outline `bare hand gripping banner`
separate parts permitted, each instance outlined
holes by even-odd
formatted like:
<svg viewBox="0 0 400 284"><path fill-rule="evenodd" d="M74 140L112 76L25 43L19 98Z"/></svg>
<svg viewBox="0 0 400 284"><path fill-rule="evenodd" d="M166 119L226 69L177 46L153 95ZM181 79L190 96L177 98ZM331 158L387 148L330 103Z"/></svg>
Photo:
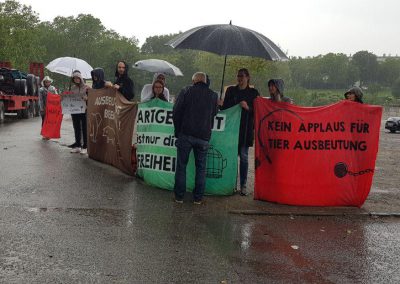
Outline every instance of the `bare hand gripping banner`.
<svg viewBox="0 0 400 284"><path fill-rule="evenodd" d="M380 106L365 105L348 101L342 101L332 105L317 107L300 107L283 103L275 103L263 98L257 98L255 109L256 146L255 151L255 199L294 205L319 206L362 206L370 192L377 154L382 110Z"/></svg>
<svg viewBox="0 0 400 284"><path fill-rule="evenodd" d="M88 125L88 154L90 158L115 166L127 174L134 175L134 170L131 157L133 133L137 108L137 103L127 101L122 95L112 88L102 88L104 89L89 90L88 99L87 117Z"/></svg>

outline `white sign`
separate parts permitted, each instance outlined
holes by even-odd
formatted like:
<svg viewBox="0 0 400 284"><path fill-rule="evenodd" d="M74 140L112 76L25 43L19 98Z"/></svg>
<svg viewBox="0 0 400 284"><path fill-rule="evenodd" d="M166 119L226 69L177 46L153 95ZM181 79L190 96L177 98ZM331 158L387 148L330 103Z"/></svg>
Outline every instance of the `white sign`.
<svg viewBox="0 0 400 284"><path fill-rule="evenodd" d="M82 95L69 94L63 96L61 101L62 109L62 113L65 114L72 114L85 113L86 111L86 102L82 99Z"/></svg>

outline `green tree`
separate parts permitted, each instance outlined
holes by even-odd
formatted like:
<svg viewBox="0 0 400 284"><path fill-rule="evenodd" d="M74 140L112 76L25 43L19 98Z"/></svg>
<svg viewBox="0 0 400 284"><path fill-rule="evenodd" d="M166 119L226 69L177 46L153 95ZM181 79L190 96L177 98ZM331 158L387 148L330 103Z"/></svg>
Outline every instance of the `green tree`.
<svg viewBox="0 0 400 284"><path fill-rule="evenodd" d="M400 99L400 76L394 83L392 87L392 95L397 98Z"/></svg>
<svg viewBox="0 0 400 284"><path fill-rule="evenodd" d="M159 35L148 37L145 42L142 46L141 48L141 52L144 53L151 54L149 53L160 54L169 54L174 52L173 48L169 46L164 45L173 38L179 34L169 34L167 35Z"/></svg>
<svg viewBox="0 0 400 284"><path fill-rule="evenodd" d="M351 62L359 71L359 78L360 84L361 86L365 84L373 83L377 81L377 75L379 66L378 65L377 56L374 54L367 51L359 51L352 56L352 60Z"/></svg>
<svg viewBox="0 0 400 284"><path fill-rule="evenodd" d="M40 43L38 37L38 30L39 18L37 14L32 10L31 6L22 5L16 1L12 0L7 0L4 2L0 2L0 37L1 41L0 56L0 60L12 62L13 67L23 70L27 70L29 62L34 61L40 61L44 54L45 50Z"/></svg>

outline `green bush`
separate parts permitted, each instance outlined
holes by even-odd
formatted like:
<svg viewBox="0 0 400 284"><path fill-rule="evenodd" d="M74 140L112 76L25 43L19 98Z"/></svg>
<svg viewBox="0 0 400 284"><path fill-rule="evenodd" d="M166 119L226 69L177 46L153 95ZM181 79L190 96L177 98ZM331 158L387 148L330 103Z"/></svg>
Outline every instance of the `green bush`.
<svg viewBox="0 0 400 284"><path fill-rule="evenodd" d="M394 83L392 87L392 95L397 98L400 98L400 78L398 78Z"/></svg>

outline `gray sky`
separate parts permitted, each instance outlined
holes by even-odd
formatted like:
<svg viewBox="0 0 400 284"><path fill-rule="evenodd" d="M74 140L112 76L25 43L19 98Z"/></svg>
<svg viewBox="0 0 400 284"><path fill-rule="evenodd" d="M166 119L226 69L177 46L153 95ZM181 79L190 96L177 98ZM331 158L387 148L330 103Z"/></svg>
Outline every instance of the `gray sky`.
<svg viewBox="0 0 400 284"><path fill-rule="evenodd" d="M283 0L277 1L263 0L208 0L196 1L174 0L141 0L137 1L119 0L114 1L90 0L19 0L20 3L31 5L33 9L40 15L41 20L51 20L56 16L75 16L81 13L89 13L100 19L106 28L114 30L120 34L128 37L135 36L142 45L147 37L184 31L202 25L228 23L231 19L233 24L248 28L263 34L281 47L283 51L288 52L289 56L314 56L330 52L352 54L361 50L367 50L379 56L384 54L400 55L400 0Z"/></svg>

